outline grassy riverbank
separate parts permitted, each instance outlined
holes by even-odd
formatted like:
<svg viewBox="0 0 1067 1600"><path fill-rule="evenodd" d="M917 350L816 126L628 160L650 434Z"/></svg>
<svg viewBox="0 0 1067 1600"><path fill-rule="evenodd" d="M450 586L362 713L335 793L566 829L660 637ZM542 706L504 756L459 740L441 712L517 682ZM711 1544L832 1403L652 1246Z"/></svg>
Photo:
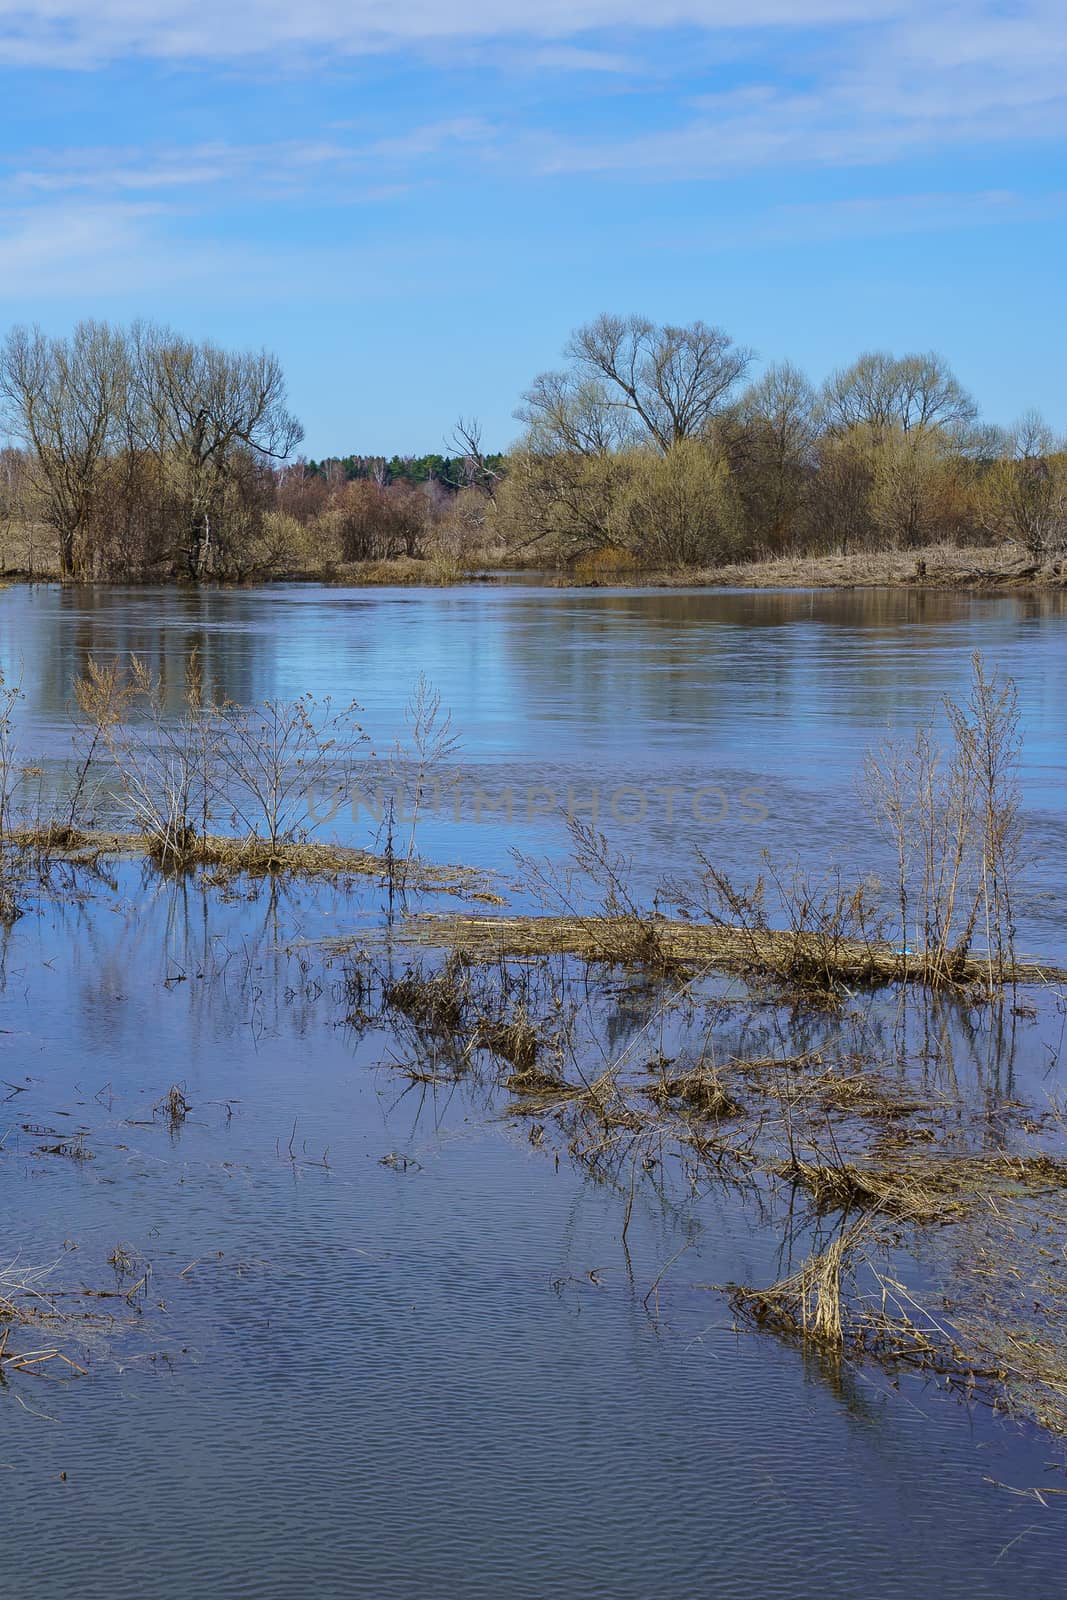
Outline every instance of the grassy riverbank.
<svg viewBox="0 0 1067 1600"><path fill-rule="evenodd" d="M994 547L941 544L914 550L892 550L782 556L716 566L645 569L615 553L601 552L559 570L515 561L502 552L484 552L476 562L442 555L335 564L325 568L298 569L248 581L241 587L267 587L278 582L324 583L336 587L449 587L468 583L519 580L525 575L554 587L640 588L819 589L895 588L978 593L1067 592L1067 557L1033 558L1012 544ZM0 588L13 582L60 582L58 566L46 565L7 571L0 576Z"/></svg>
<svg viewBox="0 0 1067 1600"><path fill-rule="evenodd" d="M989 547L942 544L915 550L893 550L783 556L710 567L644 571L625 567L614 569L610 561L582 563L573 571L558 575L555 581L562 586L688 587L754 589L831 589L884 587L979 592L1006 592L1054 591L1067 589L1067 559L1036 560L1014 546Z"/></svg>

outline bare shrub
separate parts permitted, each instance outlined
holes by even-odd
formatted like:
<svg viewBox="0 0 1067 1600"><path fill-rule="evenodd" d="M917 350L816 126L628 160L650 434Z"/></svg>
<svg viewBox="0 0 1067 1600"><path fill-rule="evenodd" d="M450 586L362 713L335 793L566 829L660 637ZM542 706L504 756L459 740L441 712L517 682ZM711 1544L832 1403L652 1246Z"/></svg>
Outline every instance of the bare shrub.
<svg viewBox="0 0 1067 1600"><path fill-rule="evenodd" d="M979 652L974 652L970 692L964 703L945 702L952 744L943 750L929 728L920 728L910 748L891 742L869 755L865 766L864 796L896 850L899 935L905 955L913 953L916 972L933 984L957 979L979 928L985 939L988 990L1004 983L1014 963L1013 881L1020 854L1018 763L1021 742L1017 691L1013 682L987 670Z"/></svg>
<svg viewBox="0 0 1067 1600"><path fill-rule="evenodd" d="M336 710L329 697L319 700L307 693L293 701L270 699L250 707L227 705L215 712L215 726L218 736L214 751L228 806L248 836L266 841L273 857L283 844L306 837L313 814L313 797L349 783L357 753L367 738L355 717L359 709L354 701Z"/></svg>
<svg viewBox="0 0 1067 1600"><path fill-rule="evenodd" d="M750 886L739 886L701 850L697 852L701 871L695 883L671 882L666 891L668 898L690 916L737 935L750 970L780 983L789 997L831 1005L838 1003L842 980L884 979L884 961L879 948L885 933L885 920L878 911L872 882L847 882L837 870L820 879L797 865L788 870L775 865L769 854L763 851L764 870ZM767 908L768 885L774 892L779 914L773 927Z"/></svg>
<svg viewBox="0 0 1067 1600"><path fill-rule="evenodd" d="M130 657L129 682L115 690L114 716L106 710L107 682L85 689L86 703L96 704L97 728L113 760L122 796L130 817L161 864L175 866L193 859L209 832L211 817L220 792L221 742L218 737L218 707L204 701L198 658L193 654L184 695L185 711L175 719L169 712L161 679L135 654ZM139 721L128 720L128 709L139 711Z"/></svg>

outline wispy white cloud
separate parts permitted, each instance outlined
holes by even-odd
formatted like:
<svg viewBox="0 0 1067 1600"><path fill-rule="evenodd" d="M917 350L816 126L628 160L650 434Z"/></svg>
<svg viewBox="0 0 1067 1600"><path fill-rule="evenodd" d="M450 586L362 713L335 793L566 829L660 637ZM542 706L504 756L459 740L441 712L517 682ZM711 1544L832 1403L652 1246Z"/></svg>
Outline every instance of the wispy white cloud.
<svg viewBox="0 0 1067 1600"><path fill-rule="evenodd" d="M141 289L146 282L171 282L175 270L176 252L167 250L154 229L162 208L143 203L77 203L39 206L28 212L7 212L0 227L0 281L9 297L115 293Z"/></svg>
<svg viewBox="0 0 1067 1600"><path fill-rule="evenodd" d="M448 119L414 127L404 133L378 138L351 154L364 158L404 161L419 160L454 147L486 146L492 144L496 136L496 128L486 118L468 116Z"/></svg>
<svg viewBox="0 0 1067 1600"><path fill-rule="evenodd" d="M677 63L669 90L658 81L655 118L588 115L576 117L534 97L486 97L492 114L441 93L409 124L369 103L362 119L325 121L302 137L243 143L221 141L9 151L0 162L0 280L8 293L49 293L62 282L78 291L245 276L259 246L210 242L213 218L264 198L334 206L399 197L438 178L466 177L473 164L519 184L539 175L606 175L654 181L811 166L854 169L936 151L1044 139L1067 131L1067 36L1052 0L1019 0L1010 12L994 0L970 0L931 11L910 0L663 0L652 20L644 0L547 0L534 11L525 0L475 0L451 11L443 1L238 0L211 16L186 0L0 0L0 49L15 62L51 42L53 64L93 66L119 54L232 64L256 51L286 56L314 43L341 53L404 44L497 40L503 64L520 60L539 71L625 73L634 69L624 29L682 24L730 30L730 74L699 73L699 87L726 81L731 87L697 94L684 62ZM721 219L720 242L875 235L1029 219L1035 206L1060 207L1062 196L1031 202L983 189L969 195L907 195L774 210L755 220ZM733 52L737 35L827 21L855 24L805 39L802 50ZM331 281L312 228L300 263ZM591 40L588 30L610 26L616 34ZM257 264L258 282L269 293L270 276ZM239 225L217 230L233 240Z"/></svg>
<svg viewBox="0 0 1067 1600"><path fill-rule="evenodd" d="M33 0L0 0L0 55L9 64L89 66L127 56L177 60L247 61L251 58L324 46L351 55L427 44L516 38L567 40L598 30L690 27L714 30L812 26L902 15L914 10L915 0L661 0L653 7L644 0L540 0L536 7L523 0L402 0L228 0L227 6L206 8L196 0ZM557 67L589 68L589 59L559 57Z"/></svg>
<svg viewBox="0 0 1067 1600"><path fill-rule="evenodd" d="M804 77L780 73L771 81L751 81L725 91L691 98L673 126L612 139L551 135L542 139L534 157L545 172L596 173L622 172L649 177L711 177L759 167L800 165L849 167L890 161L948 145L978 146L1058 137L1067 131L1067 38L1058 9L1041 0L1032 0L1009 16L984 5L959 6L937 22L911 19L856 33L850 49L839 48L831 57L806 59Z"/></svg>
<svg viewBox="0 0 1067 1600"><path fill-rule="evenodd" d="M161 147L110 146L45 149L11 153L0 159L0 191L18 204L60 195L154 196L185 204L184 190L210 206L214 190L225 189L228 198L287 194L307 201L324 185L334 200L350 199L360 192L379 198L403 190L406 184L383 182L383 176L402 179L413 171L425 172L433 158L493 149L497 131L489 121L472 116L415 125L388 135L345 139L345 124L334 124L331 138L240 144L219 141Z"/></svg>
<svg viewBox="0 0 1067 1600"><path fill-rule="evenodd" d="M479 150L519 173L623 173L651 178L719 175L751 168L802 164L846 167L889 161L940 145L1045 138L1067 131L1067 37L1060 0L950 0L933 8L922 0L657 0L538 0L467 0L234 0L212 11L191 0L0 0L0 61L90 68L122 56L235 67L264 61L334 60L370 52L450 45L491 52L481 59L508 71L521 64L549 78L555 73L640 74L641 52L626 49L636 36L683 27L721 41L733 64L727 90L694 96L689 53L679 47L659 82L673 82L674 118L598 134L591 118L581 133L569 122L519 124L519 108L499 125L475 114L456 115L398 131L366 130L362 147L350 140L240 148L209 145L144 160L135 152L115 162L23 163L7 180L19 189L58 192L64 188L139 193L243 181L280 188L333 166L338 176L368 158L397 167ZM782 39L804 38L796 51L781 51ZM797 34L830 23L821 34Z"/></svg>
<svg viewBox="0 0 1067 1600"><path fill-rule="evenodd" d="M455 243L446 238L427 238L421 251L412 251L409 240L361 230L346 242L332 243L317 239L278 241L268 251L244 239L182 230L183 215L170 207L146 202L58 200L5 213L0 224L0 287L8 308L51 301L70 301L125 318L144 313L170 316L172 306L192 300L213 306L291 305L295 283L302 299L312 295L317 303L346 305L396 299L426 291L455 252Z"/></svg>

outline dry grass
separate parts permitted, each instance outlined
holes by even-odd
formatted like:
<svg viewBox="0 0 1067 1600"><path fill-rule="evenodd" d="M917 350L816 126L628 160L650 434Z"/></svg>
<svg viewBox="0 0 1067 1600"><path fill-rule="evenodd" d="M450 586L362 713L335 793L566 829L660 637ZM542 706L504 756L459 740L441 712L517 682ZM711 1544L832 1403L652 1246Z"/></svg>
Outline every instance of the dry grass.
<svg viewBox="0 0 1067 1600"><path fill-rule="evenodd" d="M435 553L425 558L397 557L390 560L344 563L339 565L331 575L330 581L336 585L357 586L447 586L467 581L470 569L444 553Z"/></svg>
<svg viewBox="0 0 1067 1600"><path fill-rule="evenodd" d="M904 551L866 551L808 556L795 555L729 564L716 568L628 574L621 580L628 585L659 587L709 586L752 589L905 587L977 591L1067 588L1067 564L1057 561L1038 563L1014 546L988 547L961 547L945 544ZM578 574L570 582L582 582Z"/></svg>
<svg viewBox="0 0 1067 1600"><path fill-rule="evenodd" d="M798 1160L782 1169L782 1175L808 1192L819 1212L875 1212L907 1221L930 1222L947 1219L957 1203L923 1184L920 1173L900 1174L859 1166L851 1162L809 1162Z"/></svg>
<svg viewBox="0 0 1067 1600"><path fill-rule="evenodd" d="M192 1108L181 1085L174 1084L152 1109L154 1113L168 1120L172 1128L176 1129L182 1125Z"/></svg>
<svg viewBox="0 0 1067 1600"><path fill-rule="evenodd" d="M578 1091L555 1073L530 1064L505 1078L505 1087L513 1093L524 1096L550 1096L574 1098Z"/></svg>
<svg viewBox="0 0 1067 1600"><path fill-rule="evenodd" d="M1067 1272L1064 1267L1063 1241L1067 1234L1067 1190L1057 1188L1006 1200L1003 1196L982 1210L952 1238L956 1255L946 1274L950 1287L944 1301L958 1341L998 1374L996 1404L1022 1412L1053 1433L1067 1436L1067 1348L1063 1334L1067 1323Z"/></svg>
<svg viewBox="0 0 1067 1600"><path fill-rule="evenodd" d="M406 918L401 933L409 943L462 950L472 961L485 962L561 954L571 955L589 963L638 963L645 938L645 923L622 919L537 916L491 916L427 913ZM799 938L792 932L769 930L754 935L748 930L661 918L654 923L659 950L679 968L754 971L757 958L770 973L795 959ZM836 977L846 985L878 985L914 979L915 960L887 946L841 940L835 956ZM1018 984L1065 981L1067 973L1050 966L1020 962L1012 968L1008 979ZM984 983L989 965L980 954L961 958L954 974L959 986ZM826 959L824 945L813 936L811 945L821 964Z"/></svg>
<svg viewBox="0 0 1067 1600"><path fill-rule="evenodd" d="M47 1282L54 1268L25 1266L17 1259L0 1268L0 1383L10 1375L19 1374L36 1377L87 1376L87 1369L61 1347L82 1341L91 1331L110 1330L114 1319L91 1316L84 1312L74 1315L61 1311L56 1293L50 1290ZM11 1343L17 1329L29 1343L27 1348L21 1339L17 1348Z"/></svg>
<svg viewBox="0 0 1067 1600"><path fill-rule="evenodd" d="M782 1336L811 1340L839 1353L845 1344L845 1312L842 1289L843 1274L849 1268L868 1231L866 1220L862 1219L841 1231L826 1248L809 1256L798 1270L765 1289L753 1289L735 1285L729 1286L732 1307L742 1317Z"/></svg>
<svg viewBox="0 0 1067 1600"><path fill-rule="evenodd" d="M58 859L87 865L105 857L144 856L172 869L212 868L215 881L241 874L345 877L350 876L386 877L390 865L383 855L334 843L286 842L273 847L268 840L255 837L238 838L216 835L191 839L180 860L163 862L155 839L138 833L72 828L63 824L10 830L7 841L18 851L47 853ZM415 861L410 866L408 887L466 896L497 905L504 901L485 888L485 876L470 868L430 865Z"/></svg>
<svg viewBox="0 0 1067 1600"><path fill-rule="evenodd" d="M918 1248L932 1241L935 1260L945 1252L940 1241L954 1240L951 1265L938 1273L950 1285L936 1314L920 1304L904 1285L876 1267L870 1251L892 1242L879 1233L879 1213L893 1217L880 1202L850 1221L842 1192L847 1187L849 1204L856 1204L852 1173L832 1180L831 1198L846 1217L830 1246L807 1257L800 1269L766 1288L726 1286L738 1318L790 1340L813 1345L831 1359L873 1359L891 1368L905 1366L933 1375L968 1398L982 1398L997 1409L1024 1414L1055 1435L1067 1436L1067 1287L1062 1242L1067 1229L1067 1164L1050 1158L979 1157L925 1162L919 1173L931 1214L906 1213L902 1220L920 1224L952 1222L954 1227L919 1234ZM898 1182L898 1193L916 1194L911 1172ZM870 1198L871 1186L866 1175L857 1180L861 1198Z"/></svg>
<svg viewBox="0 0 1067 1600"><path fill-rule="evenodd" d="M724 1085L718 1073L705 1067L696 1067L689 1071L663 1078L645 1091L649 1099L662 1105L676 1102L700 1117L716 1121L731 1119L743 1115L744 1107Z"/></svg>
<svg viewBox="0 0 1067 1600"><path fill-rule="evenodd" d="M951 1156L934 1152L858 1163L842 1159L807 1161L798 1158L778 1168L780 1175L808 1192L818 1212L866 1211L917 1223L956 1221L982 1208L997 1209L1002 1203L1067 1190L1067 1162L1047 1155L1015 1156Z"/></svg>
<svg viewBox="0 0 1067 1600"><path fill-rule="evenodd" d="M824 1113L885 1123L892 1122L934 1109L935 1103L929 1097L918 1098L857 1059L832 1064L821 1070L824 1061L821 1052L808 1052L794 1057L741 1059L730 1063L731 1068L768 1098L796 1103L800 1100Z"/></svg>
<svg viewBox="0 0 1067 1600"><path fill-rule="evenodd" d="M532 1021L524 1004L520 1002L509 1016L502 1017L484 1016L479 1019L475 1035L477 1044L519 1069L519 1074L531 1074L543 1043L538 1030Z"/></svg>
<svg viewBox="0 0 1067 1600"><path fill-rule="evenodd" d="M427 973L420 964L409 966L400 977L384 984L382 994L386 1007L402 1013L420 1029L435 1035L455 1035L463 1027L469 995L469 985L460 958L452 956L440 970Z"/></svg>
<svg viewBox="0 0 1067 1600"><path fill-rule="evenodd" d="M531 1119L530 1143L556 1140L595 1181L613 1186L625 1201L624 1238L640 1182L662 1194L672 1167L684 1183L729 1183L753 1199L790 1242L798 1229L814 1239L803 1265L769 1287L727 1286L738 1318L814 1349L836 1371L843 1361L874 1360L887 1367L933 1375L958 1392L1025 1409L1049 1427L1067 1431L1067 1406L1057 1408L1057 1394L1067 1392L1067 1285L1062 1278L1061 1234L1037 1228L1034 1207L1067 1205L1067 1161L1046 1153L960 1152L970 1137L985 1138L988 1131L961 1118L961 1103L923 1091L885 1064L832 1042L822 1048L747 1057L723 1052L713 1067L709 1048L678 1063L650 1050L661 1014L591 1071L584 1048L560 1032L570 982L568 965L548 958L561 948L557 919L414 918L441 945L440 922L464 929L460 1004L455 977L420 972L404 999L408 1010L425 1011L425 985L441 984L457 1051L470 1072L480 1049L517 1068L491 1080L517 1098L513 1112ZM988 1291L957 1315L942 1311L943 1290L929 1312L877 1260L907 1240L910 1251L949 1237L961 1240L961 1263L941 1280L958 1291L976 1272ZM1031 1219L1021 1243L1038 1259L1022 1305L1008 1315L1020 1246L1014 1233L972 1256L969 1243L973 1229L1004 1229L1016 1214ZM567 925L562 949L579 955L572 976L590 1007L615 991L614 979L598 986L581 964L602 962L602 947L580 921ZM688 955L707 966L701 931L687 924L676 931ZM422 1083L442 1083L437 1055L411 1077ZM665 1012L678 1011L685 985L664 984ZM1034 1132L1026 1106L1013 1110L1018 1127ZM838 1041L840 1024L821 1020L817 1027ZM520 1002L515 1003L516 972L527 975ZM501 959L501 948L519 951L512 965Z"/></svg>

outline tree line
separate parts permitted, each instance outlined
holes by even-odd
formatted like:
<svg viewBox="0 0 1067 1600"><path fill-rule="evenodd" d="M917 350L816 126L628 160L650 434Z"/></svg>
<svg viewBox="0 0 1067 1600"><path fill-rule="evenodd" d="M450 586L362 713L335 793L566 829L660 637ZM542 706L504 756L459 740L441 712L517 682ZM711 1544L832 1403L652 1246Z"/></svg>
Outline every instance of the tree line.
<svg viewBox="0 0 1067 1600"><path fill-rule="evenodd" d="M680 327L606 314L574 332L565 350L566 366L537 376L517 413L526 430L509 457L500 515L511 546L548 547L569 555L613 546L647 566L712 566L728 560L868 549L912 549L937 541L975 544L1015 539L1037 557L1057 552L1067 545L1067 456L1047 425L1032 412L1008 430L981 422L973 399L937 354L865 353L817 388L793 364L774 364L752 382L753 353L703 321Z"/></svg>
<svg viewBox="0 0 1067 1600"><path fill-rule="evenodd" d="M13 328L0 349L0 400L10 437L21 447L15 459L8 455L3 476L7 495L21 494L25 513L40 520L54 534L59 570L64 579L166 571L195 581L227 568L239 546L248 540L273 493L272 464L286 461L302 437L302 428L288 409L284 378L277 359L267 352L231 354L208 342L194 343L165 328L143 322L124 330L89 321L80 323L69 338L51 338L37 329Z"/></svg>
<svg viewBox="0 0 1067 1600"><path fill-rule="evenodd" d="M537 375L516 412L523 432L507 454L485 451L479 424L462 418L441 454L298 459L303 428L291 412L280 364L270 352L231 352L148 322L124 328L82 321L66 339L16 326L0 346L0 417L9 443L0 452L0 564L58 571L64 579L247 579L283 573L330 574L351 563L433 560L458 570L483 558L561 564L604 550L642 567L710 567L735 559L1014 540L1041 560L1067 548L1067 453L1043 420L1031 413L1010 429L982 422L974 402L939 355L867 353L817 387L790 363L775 364L753 379L754 355L721 330L698 321L683 327L605 314L573 333L560 368Z"/></svg>

